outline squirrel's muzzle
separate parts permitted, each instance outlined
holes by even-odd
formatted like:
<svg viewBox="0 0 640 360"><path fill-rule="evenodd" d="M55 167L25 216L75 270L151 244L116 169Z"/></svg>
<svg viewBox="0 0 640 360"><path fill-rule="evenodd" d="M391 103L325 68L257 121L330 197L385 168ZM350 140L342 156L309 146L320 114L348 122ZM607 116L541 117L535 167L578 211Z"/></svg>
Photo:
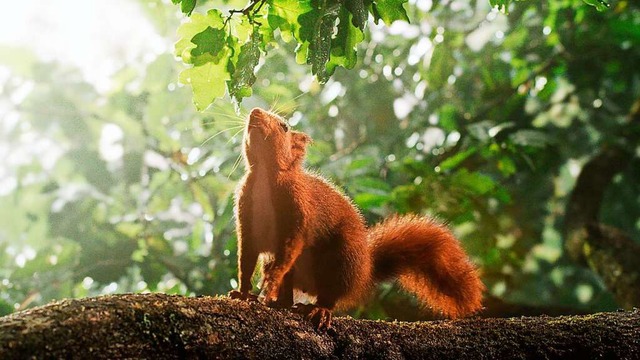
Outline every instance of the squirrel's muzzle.
<svg viewBox="0 0 640 360"><path fill-rule="evenodd" d="M265 110L259 108L256 108L252 109L249 115L249 122L252 123L263 121L267 118L268 114Z"/></svg>

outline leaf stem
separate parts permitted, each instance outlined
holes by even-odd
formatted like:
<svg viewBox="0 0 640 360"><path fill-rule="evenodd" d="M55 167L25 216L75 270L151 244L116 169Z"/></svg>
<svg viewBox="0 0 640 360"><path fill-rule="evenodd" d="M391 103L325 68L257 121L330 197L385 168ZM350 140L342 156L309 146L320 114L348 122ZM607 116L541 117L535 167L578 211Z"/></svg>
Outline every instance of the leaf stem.
<svg viewBox="0 0 640 360"><path fill-rule="evenodd" d="M253 11L253 12L253 15L254 14L260 10L266 1L267 0L252 0L245 8L241 10L233 9L229 10L230 17L237 13L240 13L251 18L250 14ZM254 10L254 12L253 9L257 6L258 6L258 8Z"/></svg>
<svg viewBox="0 0 640 360"><path fill-rule="evenodd" d="M266 0L252 0L245 8L240 10L236 9L229 10L229 14L224 23L225 28L229 22L234 15L239 13L247 17L250 24L254 24L257 22L253 18L254 15L261 10L261 9L266 2Z"/></svg>

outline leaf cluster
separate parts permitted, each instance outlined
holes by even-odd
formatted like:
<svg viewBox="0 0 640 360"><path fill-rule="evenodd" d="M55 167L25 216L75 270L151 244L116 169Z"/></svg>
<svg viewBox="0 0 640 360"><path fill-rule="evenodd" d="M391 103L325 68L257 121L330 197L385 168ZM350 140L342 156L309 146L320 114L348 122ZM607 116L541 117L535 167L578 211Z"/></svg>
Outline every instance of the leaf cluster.
<svg viewBox="0 0 640 360"><path fill-rule="evenodd" d="M326 82L339 66L352 70L357 61L357 45L364 40L364 30L370 13L377 23L380 19L389 25L396 20L409 20L403 5L407 0L384 0L375 2L371 0L342 1L334 0L254 0L243 10L230 10L228 16L224 16L219 9L210 9L205 15L191 14L195 2L181 2L182 11L192 17L177 30L180 38L175 47L175 54L192 67L181 73L181 82L192 85L194 94L194 103L199 110L203 110L226 92L239 102L252 94L251 87L256 79L254 73L261 57L271 48L279 46L278 38L286 42L294 41L296 59L299 64L305 63L311 66L311 72L322 82Z"/></svg>

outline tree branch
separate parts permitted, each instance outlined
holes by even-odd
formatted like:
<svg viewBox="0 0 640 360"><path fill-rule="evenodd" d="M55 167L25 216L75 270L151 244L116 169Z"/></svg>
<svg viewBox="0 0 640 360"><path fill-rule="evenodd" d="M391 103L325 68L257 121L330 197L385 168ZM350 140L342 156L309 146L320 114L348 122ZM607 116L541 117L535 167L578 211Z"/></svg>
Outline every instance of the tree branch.
<svg viewBox="0 0 640 360"><path fill-rule="evenodd" d="M501 319L471 319L412 323L356 320L348 318L335 318L333 330L317 333L310 324L288 311L270 309L259 304L212 297L189 298L159 294L128 294L59 302L0 318L0 358L177 358L357 358L386 359L412 358L431 359L456 358L628 358L640 355L640 311L595 314L586 316L540 317Z"/></svg>
<svg viewBox="0 0 640 360"><path fill-rule="evenodd" d="M633 154L619 147L608 147L602 149L600 153L595 156L584 165L577 180L566 207L564 224L565 230L565 248L573 260L582 264L586 263L583 246L587 235L586 226L597 221L604 194L615 175L624 170L631 160Z"/></svg>

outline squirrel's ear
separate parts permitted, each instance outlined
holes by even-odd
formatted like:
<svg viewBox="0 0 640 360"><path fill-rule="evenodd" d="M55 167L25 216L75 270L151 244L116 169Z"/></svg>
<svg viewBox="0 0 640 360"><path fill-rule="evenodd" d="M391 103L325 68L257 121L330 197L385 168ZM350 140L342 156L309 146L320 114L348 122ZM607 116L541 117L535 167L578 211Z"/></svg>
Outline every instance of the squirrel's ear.
<svg viewBox="0 0 640 360"><path fill-rule="evenodd" d="M305 145L310 143L312 142L312 138L308 135L305 133L297 131L293 131L292 134L296 139L296 141L299 141L304 143Z"/></svg>

